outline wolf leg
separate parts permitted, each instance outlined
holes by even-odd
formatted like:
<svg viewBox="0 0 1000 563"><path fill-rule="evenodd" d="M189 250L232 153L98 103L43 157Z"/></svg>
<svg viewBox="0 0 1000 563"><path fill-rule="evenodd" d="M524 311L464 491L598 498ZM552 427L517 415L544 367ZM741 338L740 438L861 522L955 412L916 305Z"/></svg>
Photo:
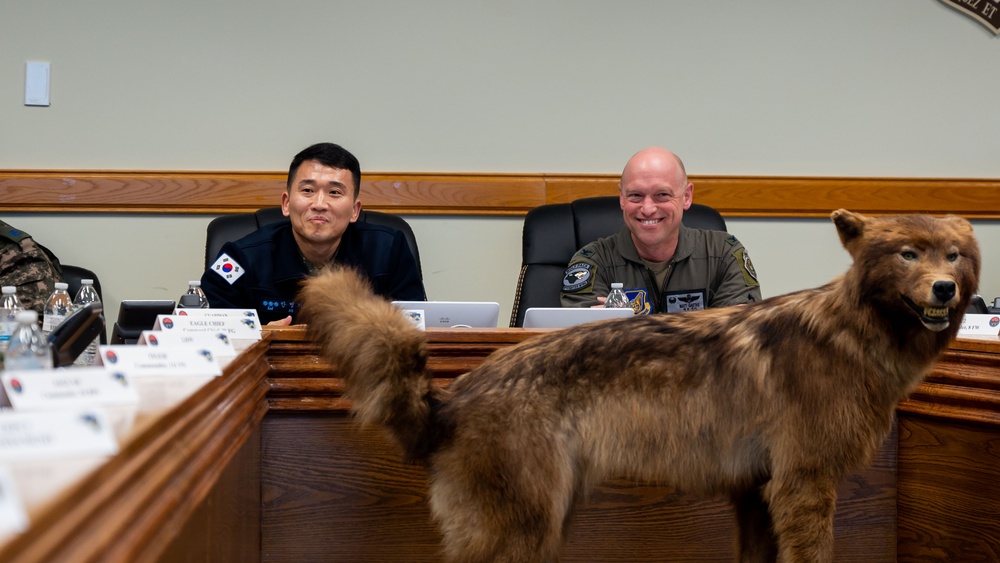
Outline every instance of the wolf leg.
<svg viewBox="0 0 1000 563"><path fill-rule="evenodd" d="M761 488L754 488L742 493L733 495L731 501L735 512L737 527L737 548L738 560L742 563L774 563L777 559L777 543L769 510L762 496Z"/></svg>
<svg viewBox="0 0 1000 563"><path fill-rule="evenodd" d="M782 562L787 563L807 562L828 563L833 562L833 517L836 500L836 487L833 479L815 470L801 470L774 477L763 489L763 497L769 508Z"/></svg>

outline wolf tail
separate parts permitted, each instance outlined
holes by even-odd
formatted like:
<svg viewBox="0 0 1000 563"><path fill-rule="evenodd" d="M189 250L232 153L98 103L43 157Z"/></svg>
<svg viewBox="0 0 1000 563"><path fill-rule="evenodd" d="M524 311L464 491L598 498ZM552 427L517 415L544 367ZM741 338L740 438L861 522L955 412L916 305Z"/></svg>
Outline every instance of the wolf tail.
<svg viewBox="0 0 1000 563"><path fill-rule="evenodd" d="M387 428L403 449L404 457L410 461L424 461L436 448L442 433L436 412L444 393L432 384L432 377L427 368L428 349L424 333L415 327L393 304L374 294L368 281L350 268L333 267L306 281L299 295L302 305L302 317L308 324L308 333L320 348L321 355L333 365L346 384L345 395L353 401L352 411L363 425L378 424Z"/></svg>

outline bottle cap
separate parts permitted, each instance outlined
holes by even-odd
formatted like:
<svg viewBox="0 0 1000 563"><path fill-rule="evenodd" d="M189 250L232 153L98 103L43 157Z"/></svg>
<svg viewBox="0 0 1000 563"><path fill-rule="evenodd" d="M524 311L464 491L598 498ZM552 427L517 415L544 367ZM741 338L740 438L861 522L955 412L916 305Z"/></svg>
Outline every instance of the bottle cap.
<svg viewBox="0 0 1000 563"><path fill-rule="evenodd" d="M193 280L189 281L189 286L201 287L200 286L200 280Z"/></svg>
<svg viewBox="0 0 1000 563"><path fill-rule="evenodd" d="M93 285L94 281L93 279L88 279L84 278L86 279L81 279L81 285Z"/></svg>
<svg viewBox="0 0 1000 563"><path fill-rule="evenodd" d="M615 282L611 284L611 288L614 289L619 289L623 288L623 283L617 282Z"/></svg>
<svg viewBox="0 0 1000 563"><path fill-rule="evenodd" d="M11 294L16 293L16 287L14 286L2 286L2 293L5 294Z"/></svg>
<svg viewBox="0 0 1000 563"><path fill-rule="evenodd" d="M65 290L69 287L68 283L62 282L55 282L54 287L58 290Z"/></svg>

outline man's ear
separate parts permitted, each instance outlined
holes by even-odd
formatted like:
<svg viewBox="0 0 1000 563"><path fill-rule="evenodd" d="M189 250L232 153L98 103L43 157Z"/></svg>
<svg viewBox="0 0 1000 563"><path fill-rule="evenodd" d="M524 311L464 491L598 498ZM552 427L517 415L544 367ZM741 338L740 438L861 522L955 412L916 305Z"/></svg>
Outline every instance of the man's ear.
<svg viewBox="0 0 1000 563"><path fill-rule="evenodd" d="M290 196L287 190L282 192L281 201L281 208L283 216L288 217L289 215L289 204Z"/></svg>

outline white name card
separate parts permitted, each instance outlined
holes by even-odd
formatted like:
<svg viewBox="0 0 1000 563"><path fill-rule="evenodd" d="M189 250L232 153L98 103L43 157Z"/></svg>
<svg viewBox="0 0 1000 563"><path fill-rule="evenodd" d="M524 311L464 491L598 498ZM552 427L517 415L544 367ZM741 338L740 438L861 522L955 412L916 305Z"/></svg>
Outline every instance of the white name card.
<svg viewBox="0 0 1000 563"><path fill-rule="evenodd" d="M220 366L210 349L185 346L160 346L108 345L99 347L99 363L108 371L124 373L130 377L149 376L216 376L221 374Z"/></svg>
<svg viewBox="0 0 1000 563"><path fill-rule="evenodd" d="M17 492L11 473L4 467L0 465L0 539L24 531L28 525L28 519L26 511Z"/></svg>
<svg viewBox="0 0 1000 563"><path fill-rule="evenodd" d="M963 318L958 335L959 337L966 336L997 336L1000 332L1000 315L990 314L966 314Z"/></svg>
<svg viewBox="0 0 1000 563"><path fill-rule="evenodd" d="M255 320L260 325L259 318L256 311L252 309L220 308L176 308L174 316L184 316L208 318L246 318Z"/></svg>
<svg viewBox="0 0 1000 563"><path fill-rule="evenodd" d="M0 462L11 462L99 455L104 456L116 454L118 450L112 427L102 409L98 408L23 412L8 411L0 412Z"/></svg>
<svg viewBox="0 0 1000 563"><path fill-rule="evenodd" d="M205 316L183 315L159 315L152 329L165 332L172 331L186 333L197 332L226 333L231 339L236 350L241 351L261 339L261 326L257 317L232 316Z"/></svg>
<svg viewBox="0 0 1000 563"><path fill-rule="evenodd" d="M137 405L139 400L137 392L124 373L109 371L99 367L78 368L32 371L6 372L0 378L12 407L17 410L31 410L68 407Z"/></svg>
<svg viewBox="0 0 1000 563"><path fill-rule="evenodd" d="M212 350L217 356L233 356L237 354L232 341L225 332L194 332L160 331L147 330L141 332L137 341L137 345L160 346L188 346L206 348Z"/></svg>

